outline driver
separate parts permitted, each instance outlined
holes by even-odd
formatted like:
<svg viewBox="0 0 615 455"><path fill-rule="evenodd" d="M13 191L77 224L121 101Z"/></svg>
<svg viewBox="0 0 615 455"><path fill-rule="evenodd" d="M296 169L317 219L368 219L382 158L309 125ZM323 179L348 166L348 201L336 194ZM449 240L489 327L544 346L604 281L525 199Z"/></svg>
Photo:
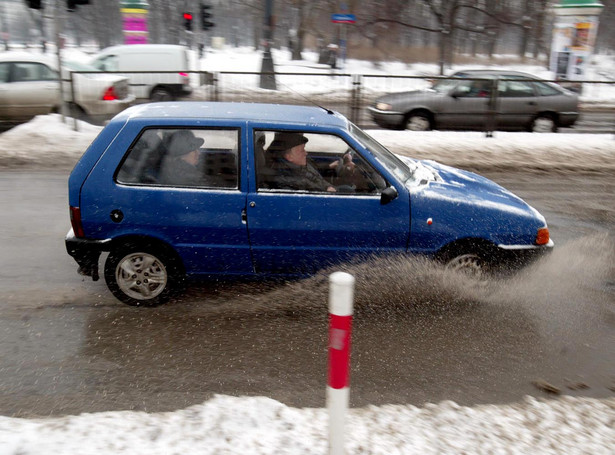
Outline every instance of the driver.
<svg viewBox="0 0 615 455"><path fill-rule="evenodd" d="M300 133L282 132L277 132L267 151L273 156L274 160L272 167L276 172L275 176L272 180L272 184L275 188L301 190L316 191L336 192L335 187L325 180L315 167L307 161L308 155L305 149L305 145L309 140Z"/></svg>

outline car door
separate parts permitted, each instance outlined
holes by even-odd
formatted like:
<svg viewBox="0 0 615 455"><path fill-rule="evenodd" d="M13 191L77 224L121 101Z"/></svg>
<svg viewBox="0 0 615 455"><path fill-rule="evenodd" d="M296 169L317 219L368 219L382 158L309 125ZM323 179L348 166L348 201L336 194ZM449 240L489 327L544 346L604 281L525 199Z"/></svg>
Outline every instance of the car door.
<svg viewBox="0 0 615 455"><path fill-rule="evenodd" d="M503 76L498 82L498 113L497 122L498 128L505 129L517 129L522 128L530 124L537 112L538 108L537 98L533 86L533 82L510 76Z"/></svg>
<svg viewBox="0 0 615 455"><path fill-rule="evenodd" d="M240 163L241 152L240 127L189 127L184 124L173 127L150 127L140 131L135 140L135 134L123 133L111 147L112 152L104 156L85 182L81 191L82 215L85 229L95 229L102 238L119 238L127 236L136 236L159 239L172 246L181 258L188 274L251 274L253 270L246 222L242 216L246 201L246 193L241 190ZM118 166L113 179L109 175L109 166ZM121 164L112 163L122 157Z"/></svg>
<svg viewBox="0 0 615 455"><path fill-rule="evenodd" d="M436 127L456 129L470 129L483 128L486 124L490 98L488 90L482 90L478 87L482 82L490 83L490 81L481 81L463 80L448 94L441 105L441 110L436 117Z"/></svg>
<svg viewBox="0 0 615 455"><path fill-rule="evenodd" d="M337 135L309 133L303 134L308 140L305 145L314 167L337 188L337 192L275 188L262 184L256 185L255 178L251 179L246 211L250 240L255 269L259 273L298 274L311 273L321 268L357 257L363 258L386 253L406 251L409 233L409 199L405 190L400 188L400 196L388 204L381 204L381 192L387 185L386 178L353 146ZM255 129L252 139L255 152L253 169L262 174L271 170L270 154L276 131ZM353 154L353 161L369 174L372 183L363 187L359 181L354 185L349 181L340 181L333 165L349 151ZM257 145L263 134L265 138L262 146Z"/></svg>
<svg viewBox="0 0 615 455"><path fill-rule="evenodd" d="M9 83L5 84L4 91L5 108L7 112L7 117L13 119L27 119L36 115L47 114L55 107L59 105L59 85L55 71L46 65L36 62L13 62L10 70Z"/></svg>

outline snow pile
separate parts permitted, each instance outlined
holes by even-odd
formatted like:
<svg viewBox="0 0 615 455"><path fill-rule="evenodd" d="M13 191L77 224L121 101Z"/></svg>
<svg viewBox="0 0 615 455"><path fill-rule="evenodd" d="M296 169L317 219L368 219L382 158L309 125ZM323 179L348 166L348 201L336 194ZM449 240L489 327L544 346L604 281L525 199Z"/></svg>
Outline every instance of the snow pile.
<svg viewBox="0 0 615 455"><path fill-rule="evenodd" d="M594 173L615 173L615 140L611 134L548 134L495 132L494 137L487 137L482 132L451 132L435 131L425 132L369 130L370 134L393 152L415 158L436 160L444 164L471 170L486 171L524 168L528 171L590 171ZM47 169L53 167L71 169L102 128L78 121L78 131L74 131L74 120L69 119L63 124L59 114L45 116L38 116L28 123L20 125L0 135L0 168L11 168L22 167Z"/></svg>
<svg viewBox="0 0 615 455"><path fill-rule="evenodd" d="M0 417L0 455L85 454L95 453L99 455L146 453L150 455L180 453L184 455L199 454L322 454L327 452L328 417L326 409L295 409L265 397L239 398L219 395L201 405L170 413L112 412L47 419L27 420ZM541 401L531 398L515 405L462 407L450 401L418 408L413 406L397 405L351 409L347 417L345 445L347 453L382 454L500 453L515 454L611 454L615 443L615 399L603 400L568 398L550 401Z"/></svg>
<svg viewBox="0 0 615 455"><path fill-rule="evenodd" d="M613 173L615 169L615 138L609 134L565 134L551 133L547 134L494 132L494 137L488 137L482 132L421 132L370 130L369 134L395 153L422 159L433 159L452 166L473 170L485 171L513 169L517 170L554 172L561 171L590 171L594 173Z"/></svg>
<svg viewBox="0 0 615 455"><path fill-rule="evenodd" d="M0 167L32 166L45 168L73 166L102 128L85 122L77 121L78 132L74 130L75 120L66 117L66 123L62 123L62 117L59 113L36 117L27 123L19 125L5 132L0 135Z"/></svg>

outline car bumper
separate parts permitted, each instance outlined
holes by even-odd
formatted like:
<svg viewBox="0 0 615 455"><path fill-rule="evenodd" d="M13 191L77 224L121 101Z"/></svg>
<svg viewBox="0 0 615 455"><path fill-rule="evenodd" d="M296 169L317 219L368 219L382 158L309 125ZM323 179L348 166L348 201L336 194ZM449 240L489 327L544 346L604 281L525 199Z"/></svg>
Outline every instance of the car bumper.
<svg viewBox="0 0 615 455"><path fill-rule="evenodd" d="M502 268L514 270L528 265L541 257L552 252L554 245L553 240L549 240L548 244L542 245L498 245L498 255L497 262Z"/></svg>
<svg viewBox="0 0 615 455"><path fill-rule="evenodd" d="M99 240L76 238L72 229L70 229L65 238L65 245L68 253L77 263L79 267L78 273L85 276L90 276L95 281L99 280L98 261L101 253L109 250L111 239Z"/></svg>
<svg viewBox="0 0 615 455"><path fill-rule="evenodd" d="M399 128L403 127L405 118L404 114L400 112L392 111L385 111L377 109L371 105L368 110L374 122L381 127L388 128Z"/></svg>
<svg viewBox="0 0 615 455"><path fill-rule="evenodd" d="M126 109L134 103L135 99L135 95L131 95L121 100L99 101L93 102L78 102L84 109L89 116L101 116L112 117Z"/></svg>
<svg viewBox="0 0 615 455"><path fill-rule="evenodd" d="M559 125L563 127L568 127L573 125L578 120L579 114L578 112L562 112L558 114L559 120Z"/></svg>

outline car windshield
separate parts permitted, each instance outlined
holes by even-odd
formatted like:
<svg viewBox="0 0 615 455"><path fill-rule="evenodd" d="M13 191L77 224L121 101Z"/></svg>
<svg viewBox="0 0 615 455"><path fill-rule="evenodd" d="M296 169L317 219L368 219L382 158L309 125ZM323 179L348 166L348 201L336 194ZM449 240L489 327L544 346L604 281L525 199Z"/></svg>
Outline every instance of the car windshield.
<svg viewBox="0 0 615 455"><path fill-rule="evenodd" d="M355 125L350 123L350 132L361 144L373 154L378 161L400 180L405 183L412 178L412 172L406 164L382 145Z"/></svg>

